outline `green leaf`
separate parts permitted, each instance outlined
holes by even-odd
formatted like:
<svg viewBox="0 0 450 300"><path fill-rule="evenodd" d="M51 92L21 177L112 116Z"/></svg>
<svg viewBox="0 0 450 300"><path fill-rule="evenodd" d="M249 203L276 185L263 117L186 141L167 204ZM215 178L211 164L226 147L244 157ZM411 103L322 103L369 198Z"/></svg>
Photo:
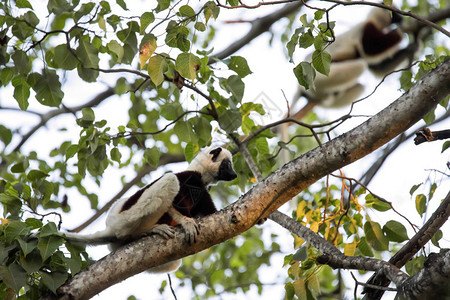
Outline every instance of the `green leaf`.
<svg viewBox="0 0 450 300"><path fill-rule="evenodd" d="M147 162L152 166L156 166L158 165L161 154L161 153L157 147L153 147L151 148L147 148L144 153L144 157Z"/></svg>
<svg viewBox="0 0 450 300"><path fill-rule="evenodd" d="M442 146L442 148L441 153L448 149L449 147L450 149L450 141L446 141Z"/></svg>
<svg viewBox="0 0 450 300"><path fill-rule="evenodd" d="M387 251L389 248L389 242L388 238L384 235L380 225L379 223L371 221L367 221L364 225L364 230L367 241L371 246L374 249L378 251Z"/></svg>
<svg viewBox="0 0 450 300"><path fill-rule="evenodd" d="M151 12L145 12L141 15L140 20L140 34L143 34L150 23L151 24L155 19L154 14Z"/></svg>
<svg viewBox="0 0 450 300"><path fill-rule="evenodd" d="M46 237L54 235L58 233L58 231L55 224L56 223L50 222L43 226L39 233L39 237Z"/></svg>
<svg viewBox="0 0 450 300"><path fill-rule="evenodd" d="M308 258L307 247L306 245L302 245L293 256L293 259L300 262L304 261Z"/></svg>
<svg viewBox="0 0 450 300"><path fill-rule="evenodd" d="M98 68L99 59L98 54L98 49L93 46L87 41L83 40L85 39L79 39L79 44L76 50L76 53L78 57L82 63L83 68Z"/></svg>
<svg viewBox="0 0 450 300"><path fill-rule="evenodd" d="M28 101L30 94L30 86L22 75L18 75L12 79L12 84L14 87L14 93L13 95L16 100L18 103L20 108L25 111L28 107L29 103Z"/></svg>
<svg viewBox="0 0 450 300"><path fill-rule="evenodd" d="M60 105L64 94L61 90L61 84L59 80L59 77L54 70L46 69L43 75L40 75L36 83L33 87L36 93L36 99L42 104L46 106L57 107Z"/></svg>
<svg viewBox="0 0 450 300"><path fill-rule="evenodd" d="M12 133L9 129L2 125L0 125L0 140L4 143L5 147L11 142L12 138Z"/></svg>
<svg viewBox="0 0 450 300"><path fill-rule="evenodd" d="M299 40L299 45L300 47L305 49L311 46L314 42L314 38L311 32L312 31L308 31L300 35Z"/></svg>
<svg viewBox="0 0 450 300"><path fill-rule="evenodd" d="M206 27L204 23L202 22L196 22L194 26L195 29L201 32L202 32L206 31Z"/></svg>
<svg viewBox="0 0 450 300"><path fill-rule="evenodd" d="M30 181L36 181L49 176L50 175L46 173L39 170L32 170L28 172L27 179Z"/></svg>
<svg viewBox="0 0 450 300"><path fill-rule="evenodd" d="M20 72L20 73L24 72L28 69L28 65L29 61L28 57L26 53L20 50L16 50L11 57L13 59L16 71Z"/></svg>
<svg viewBox="0 0 450 300"><path fill-rule="evenodd" d="M56 291L61 285L65 283L68 277L68 273L58 272L52 272L50 273L42 271L40 272L43 284L49 289L56 295Z"/></svg>
<svg viewBox="0 0 450 300"><path fill-rule="evenodd" d="M43 265L42 259L38 251L35 246L35 250L31 251L28 255L20 257L20 264L26 271L26 272L30 274L38 271Z"/></svg>
<svg viewBox="0 0 450 300"><path fill-rule="evenodd" d="M59 67L65 70L72 70L76 68L78 63L77 59L68 48L68 45L64 44L57 46L54 51L54 61L57 65Z"/></svg>
<svg viewBox="0 0 450 300"><path fill-rule="evenodd" d="M369 194L365 196L366 205L375 209L379 211L386 211L392 208L390 204L380 200L371 194Z"/></svg>
<svg viewBox="0 0 450 300"><path fill-rule="evenodd" d="M51 236L41 237L39 237L37 247L41 255L43 261L46 261L65 241L63 237L52 235Z"/></svg>
<svg viewBox="0 0 450 300"><path fill-rule="evenodd" d="M28 2L30 1L24 0L16 0L15 3L18 9L19 8L28 8L33 9L30 3Z"/></svg>
<svg viewBox="0 0 450 300"><path fill-rule="evenodd" d="M117 59L116 60L117 63L121 63L122 59L124 55L124 50L123 46L119 44L120 43L115 40L111 40L107 45L108 50L116 55Z"/></svg>
<svg viewBox="0 0 450 300"><path fill-rule="evenodd" d="M435 115L434 110L432 110L426 114L423 118L423 119L427 125L431 125L435 120L436 119Z"/></svg>
<svg viewBox="0 0 450 300"><path fill-rule="evenodd" d="M82 117L79 119L77 119L77 123L81 126L86 128L93 124L93 123L95 120L95 114L92 108L88 107L82 109Z"/></svg>
<svg viewBox="0 0 450 300"><path fill-rule="evenodd" d="M148 64L148 73L152 81L155 85L155 86L159 86L164 80L164 73L168 71L168 66L166 60L163 56L157 55L155 55L149 59Z"/></svg>
<svg viewBox="0 0 450 300"><path fill-rule="evenodd" d="M220 8L218 7L214 1L208 1L204 6L204 15L207 23L211 16L215 19L217 19L220 12Z"/></svg>
<svg viewBox="0 0 450 300"><path fill-rule="evenodd" d="M415 203L417 212L421 215L421 218L426 211L427 207L426 201L427 202L426 196L424 194L420 194L416 196Z"/></svg>
<svg viewBox="0 0 450 300"><path fill-rule="evenodd" d="M325 11L321 10L316 10L314 14L314 19L318 21L318 20L322 19L322 18L325 13Z"/></svg>
<svg viewBox="0 0 450 300"><path fill-rule="evenodd" d="M192 119L194 120L194 130L199 140L202 144L201 146L202 146L208 143L211 139L211 135L212 127L210 123L207 119L202 117Z"/></svg>
<svg viewBox="0 0 450 300"><path fill-rule="evenodd" d="M239 77L243 78L252 73L245 58L240 56L233 56L229 59L228 64L228 66L230 70L232 70L237 73Z"/></svg>
<svg viewBox="0 0 450 300"><path fill-rule="evenodd" d="M193 131L193 129L190 123L183 121L179 121L175 124L174 129L174 131L177 135L180 140L186 142L195 142L197 141L197 137Z"/></svg>
<svg viewBox="0 0 450 300"><path fill-rule="evenodd" d="M435 183L433 183L430 187L428 198L428 202L429 201L432 199L437 188L437 184Z"/></svg>
<svg viewBox="0 0 450 300"><path fill-rule="evenodd" d="M30 253L35 249L36 249L37 243L37 239L33 239L28 242L27 242L20 238L17 239L24 255L25 256L26 256Z"/></svg>
<svg viewBox="0 0 450 300"><path fill-rule="evenodd" d="M245 86L245 85L239 76L235 75L231 75L227 80L226 85L227 89L232 95L235 99L237 101L233 102L236 104L241 102L244 94Z"/></svg>
<svg viewBox="0 0 450 300"><path fill-rule="evenodd" d="M433 236L431 239L432 243L437 247L440 247L439 242L439 240L441 240L443 236L443 232L440 230L438 230Z"/></svg>
<svg viewBox="0 0 450 300"><path fill-rule="evenodd" d="M0 277L4 282L9 287L15 291L16 293L20 292L18 291L25 286L27 281L27 276L25 271L21 266L16 263L13 263L8 266L7 267L3 265L0 266Z"/></svg>
<svg viewBox="0 0 450 300"><path fill-rule="evenodd" d="M327 76L328 76L329 72L330 72L331 56L329 53L323 50L319 51L315 50L312 56L312 62L315 69L319 72Z"/></svg>
<svg viewBox="0 0 450 300"><path fill-rule="evenodd" d="M396 242L402 242L408 239L408 237L406 229L402 224L396 221L392 220L386 223L383 227L383 231L388 239L391 241Z"/></svg>
<svg viewBox="0 0 450 300"><path fill-rule="evenodd" d="M87 68L84 68L80 63L77 67L77 72L81 79L82 79L87 82L95 82L97 78L99 75L99 71Z"/></svg>
<svg viewBox="0 0 450 300"><path fill-rule="evenodd" d="M310 63L306 62L302 62L296 66L293 71L300 85L304 86L306 90L307 89L312 89L315 87L314 84L314 79L316 75L315 71L312 67Z"/></svg>
<svg viewBox="0 0 450 300"><path fill-rule="evenodd" d="M28 166L29 165L27 161L25 159L24 161L17 163L11 167L11 172L14 173L23 173Z"/></svg>
<svg viewBox="0 0 450 300"><path fill-rule="evenodd" d="M193 158L194 158L196 153L198 152L199 148L198 146L192 143L188 143L185 148L184 151L185 156L186 160L186 161L191 162Z"/></svg>
<svg viewBox="0 0 450 300"><path fill-rule="evenodd" d="M289 41L286 45L287 51L288 49L289 62L292 63L293 63L293 55L295 51L299 41L299 35L296 33L292 35L290 40Z"/></svg>
<svg viewBox="0 0 450 300"><path fill-rule="evenodd" d="M120 163L121 158L122 156L118 148L114 147L115 148L112 148L110 152L111 158L113 160L119 163Z"/></svg>
<svg viewBox="0 0 450 300"><path fill-rule="evenodd" d="M75 12L74 16L74 20L77 24L81 18L88 15L92 10L95 7L95 3L91 2L87 3L82 4L79 10Z"/></svg>
<svg viewBox="0 0 450 300"><path fill-rule="evenodd" d="M128 10L126 4L124 0L116 0L116 3L124 10Z"/></svg>
<svg viewBox="0 0 450 300"><path fill-rule="evenodd" d="M405 264L405 269L408 274L408 275L413 276L423 268L425 261L425 257L422 255L418 256L413 258Z"/></svg>
<svg viewBox="0 0 450 300"><path fill-rule="evenodd" d="M13 242L16 239L21 236L23 236L27 235L30 231L29 227L24 223L19 221L11 220L13 221L8 222L5 229L4 230L4 237L6 242L9 243Z"/></svg>
<svg viewBox="0 0 450 300"><path fill-rule="evenodd" d="M184 5L180 7L179 12L181 16L186 17L191 17L195 15L195 11L188 5Z"/></svg>
<svg viewBox="0 0 450 300"><path fill-rule="evenodd" d="M219 117L218 121L219 125L225 132L229 133L233 132L239 128L241 126L242 120L241 114L237 111L233 110L228 110L223 113L219 115Z"/></svg>
<svg viewBox="0 0 450 300"><path fill-rule="evenodd" d="M178 102L171 102L161 106L160 115L166 119L170 121L177 119L182 113L183 115L183 109L180 103Z"/></svg>
<svg viewBox="0 0 450 300"><path fill-rule="evenodd" d="M196 55L189 53L182 53L178 55L178 56L175 63L175 69L179 72L182 77L187 78L193 81L196 77L196 72L200 65L200 60Z"/></svg>
<svg viewBox="0 0 450 300"><path fill-rule="evenodd" d="M155 12L158 12L156 13L166 10L170 5L170 0L157 0L158 4L156 8L155 7Z"/></svg>
<svg viewBox="0 0 450 300"><path fill-rule="evenodd" d="M417 189L423 184L421 183L416 185L415 186L414 184L410 190L410 192L409 192L411 196L412 196Z"/></svg>

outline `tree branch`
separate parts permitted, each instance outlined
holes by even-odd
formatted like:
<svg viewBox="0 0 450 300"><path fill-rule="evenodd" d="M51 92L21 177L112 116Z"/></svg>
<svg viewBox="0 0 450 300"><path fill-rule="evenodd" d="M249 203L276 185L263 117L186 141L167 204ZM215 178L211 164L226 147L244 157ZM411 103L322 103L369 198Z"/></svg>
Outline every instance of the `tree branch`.
<svg viewBox="0 0 450 300"><path fill-rule="evenodd" d="M43 126L51 119L59 115L67 113L73 113L78 111L86 107L92 107L96 106L106 99L115 94L114 88L110 87L104 91L100 93L91 100L84 104L77 106L69 108L62 106L61 108L53 110L41 115L41 121L37 124L29 131L24 135L19 143L13 150L13 152L21 151L19 150L33 134Z"/></svg>
<svg viewBox="0 0 450 300"><path fill-rule="evenodd" d="M128 244L100 260L74 276L70 281L58 289L59 295L78 299L86 299L98 293L107 287L152 267L193 254L229 239L249 229L261 217L267 217L287 201L324 176L357 160L374 151L414 124L439 103L450 91L450 59L426 75L405 94L375 116L348 132L302 155L271 174L255 186L238 200L221 211L198 220L201 229L196 244L187 245L184 231L180 228L176 228L177 238L166 240L158 236L147 236Z"/></svg>
<svg viewBox="0 0 450 300"><path fill-rule="evenodd" d="M208 63L211 64L218 60L224 59L228 57L236 52L245 46L258 36L269 30L272 25L278 20L291 14L296 12L302 5L302 1L298 1L295 3L289 4L271 14L265 16L252 21L252 25L251 28L247 34L238 40L231 44L225 49L218 53L212 55Z"/></svg>
<svg viewBox="0 0 450 300"><path fill-rule="evenodd" d="M447 249L438 254L436 253L432 253L425 262L424 267L418 273L404 281L399 287L399 299L447 299L450 295L449 281L450 273L450 249Z"/></svg>
<svg viewBox="0 0 450 300"><path fill-rule="evenodd" d="M425 244L429 242L436 232L440 229L450 216L450 191L430 218L418 232L388 261L392 264L400 268L404 266ZM379 286L389 286L389 281L383 276L375 273L366 283ZM362 292L366 294L364 298L372 300L381 298L384 292L380 290L366 289Z"/></svg>
<svg viewBox="0 0 450 300"><path fill-rule="evenodd" d="M430 142L438 140L449 139L450 139L450 130L434 131L432 131L428 128L423 128L423 129L416 132L416 136L414 140L416 146L417 145L418 145L425 142Z"/></svg>

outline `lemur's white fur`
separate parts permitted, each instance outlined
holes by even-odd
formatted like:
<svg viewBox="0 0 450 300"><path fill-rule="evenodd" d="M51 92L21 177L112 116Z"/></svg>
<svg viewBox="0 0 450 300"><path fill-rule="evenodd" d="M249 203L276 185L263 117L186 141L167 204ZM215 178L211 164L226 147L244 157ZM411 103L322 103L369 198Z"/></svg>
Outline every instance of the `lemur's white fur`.
<svg viewBox="0 0 450 300"><path fill-rule="evenodd" d="M219 167L223 160L228 159L231 163L232 159L232 154L227 150L223 148L216 160L214 161L211 160L210 152L217 147L210 146L199 153L191 162L187 170L199 172L202 176L202 180L205 185L208 186L216 184L218 181L217 179Z"/></svg>
<svg viewBox="0 0 450 300"><path fill-rule="evenodd" d="M167 212L175 222L180 223L186 233L188 241L191 243L195 242L199 229L197 224L194 219L184 216L174 208L172 204L180 189L179 181L176 175L172 173L167 173L158 180L146 188L137 200L128 208L124 210L124 204L131 198L126 198L120 199L114 203L108 213L106 220L106 229L89 235L83 235L75 233L64 233L69 240L79 241L88 244L104 244L109 243L111 249L116 249L125 242L151 232L159 234L165 238L174 238L175 232L171 226L164 224L157 224L160 218ZM206 186L217 183L218 179L220 164L225 160L232 161L232 154L227 150L223 148L213 162L210 152L219 147L208 147L197 155L190 164L187 170L199 172L203 183ZM177 260L148 270L153 273L158 272L168 272L177 269L182 261Z"/></svg>
<svg viewBox="0 0 450 300"><path fill-rule="evenodd" d="M348 31L336 37L335 41L328 46L325 50L331 55L332 60L328 77L318 72L317 71L314 83L316 88L305 92L315 101L322 106L329 107L341 107L349 104L356 100L364 90L364 86L357 82L362 73L370 68L371 65L377 65L389 58L399 51L398 47L399 42L386 49L382 52L377 54L370 54L365 51L362 43L365 27L369 22L380 31L389 31L396 32L401 40L402 32L398 29L393 30L389 28L392 23L392 16L390 11L381 8L375 7L370 12L366 20L354 26ZM378 76L386 74L393 70L391 65L389 69L385 68L379 68L374 74ZM308 62L312 60L312 53L305 58ZM400 60L397 65L403 62Z"/></svg>

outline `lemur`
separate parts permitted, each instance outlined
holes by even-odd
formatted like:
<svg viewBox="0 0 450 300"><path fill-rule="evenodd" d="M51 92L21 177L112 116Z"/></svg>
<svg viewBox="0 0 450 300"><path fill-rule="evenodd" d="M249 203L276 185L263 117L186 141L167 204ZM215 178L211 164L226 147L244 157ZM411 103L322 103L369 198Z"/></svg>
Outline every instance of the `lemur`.
<svg viewBox="0 0 450 300"><path fill-rule="evenodd" d="M382 77L393 70L408 57L398 57L395 63L390 60L400 51L398 47L403 38L403 32L398 28L391 28L392 24L400 23L402 19L400 15L379 7L375 7L370 12L366 20L356 25L348 31L336 37L335 41L329 45L326 49L331 56L330 74L326 76L320 73L316 73L316 77L314 81L315 89L306 92L322 106L335 107L339 107L347 105L358 98L364 89L363 85L357 83L358 79L363 72L368 69L376 76ZM311 60L311 54L306 58Z"/></svg>
<svg viewBox="0 0 450 300"><path fill-rule="evenodd" d="M103 244L110 244L110 249L114 250L127 242L145 234L156 233L167 239L175 237L175 232L172 226L179 224L183 227L189 243L194 243L199 232L199 228L194 218L214 214L217 210L208 191L209 186L215 184L219 181L231 181L237 177L232 165L232 154L227 150L220 147L209 147L199 153L192 161L186 171L178 173L168 173L141 189L129 198L118 199L111 208L106 219L106 229L89 235L84 235L73 233L65 233L67 239L94 245ZM149 272L169 272L178 268L182 261L178 260L150 269Z"/></svg>

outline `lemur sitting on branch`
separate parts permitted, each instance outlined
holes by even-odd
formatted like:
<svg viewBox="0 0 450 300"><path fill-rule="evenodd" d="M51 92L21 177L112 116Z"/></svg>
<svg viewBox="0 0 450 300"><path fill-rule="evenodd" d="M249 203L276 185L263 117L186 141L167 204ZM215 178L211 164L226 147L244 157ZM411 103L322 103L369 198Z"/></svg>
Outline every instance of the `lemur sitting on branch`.
<svg viewBox="0 0 450 300"><path fill-rule="evenodd" d="M227 150L220 147L209 147L198 154L190 164L186 171L178 173L168 173L143 188L130 197L121 199L114 203L109 211L106 221L106 229L89 235L83 235L75 233L65 233L67 239L93 245L110 244L110 249L115 249L129 241L149 233L156 233L168 239L175 237L175 232L172 226L180 224L185 231L189 243L195 242L199 231L198 225L193 218L209 215L217 211L208 190L208 186L215 184L220 180L231 181L237 177L232 165L232 154ZM167 272L176 270L182 261L178 260L150 269L149 272Z"/></svg>

